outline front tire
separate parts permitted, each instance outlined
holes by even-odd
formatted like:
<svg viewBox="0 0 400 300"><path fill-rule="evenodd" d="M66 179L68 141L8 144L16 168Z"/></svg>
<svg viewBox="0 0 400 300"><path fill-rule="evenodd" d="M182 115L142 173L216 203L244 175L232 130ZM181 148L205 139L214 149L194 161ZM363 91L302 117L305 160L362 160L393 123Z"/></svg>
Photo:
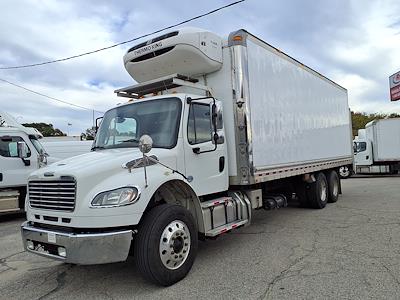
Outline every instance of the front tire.
<svg viewBox="0 0 400 300"><path fill-rule="evenodd" d="M144 278L158 285L169 286L179 281L185 277L190 270L196 257L198 244L196 224L190 212L181 206L177 205L164 204L154 208L145 215L143 220L139 226L134 245L135 260L137 267Z"/></svg>

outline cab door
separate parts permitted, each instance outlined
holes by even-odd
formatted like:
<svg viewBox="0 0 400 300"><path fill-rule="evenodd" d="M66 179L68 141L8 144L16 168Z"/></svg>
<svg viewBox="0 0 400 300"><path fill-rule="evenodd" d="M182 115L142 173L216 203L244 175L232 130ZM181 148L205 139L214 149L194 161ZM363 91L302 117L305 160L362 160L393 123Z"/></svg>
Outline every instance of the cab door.
<svg viewBox="0 0 400 300"><path fill-rule="evenodd" d="M357 165L364 166L368 166L373 164L373 162L372 143L370 141L364 140L360 140L356 142L356 147L355 160L355 164Z"/></svg>
<svg viewBox="0 0 400 300"><path fill-rule="evenodd" d="M0 187L4 187L23 186L27 184L27 179L30 173L38 168L38 161L36 153L34 148L29 140L25 140L20 136L2 135L0 138ZM26 142L27 151L28 157L24 160L29 161L29 165L25 165L22 159L18 157L17 142ZM27 146L31 144L32 147Z"/></svg>
<svg viewBox="0 0 400 300"><path fill-rule="evenodd" d="M222 114L222 107L220 102L211 98L189 101L189 104L185 107L184 140L185 174L198 196L227 190L228 186L228 168L226 144L224 138L224 132ZM215 129L217 130L218 138L216 142L214 141ZM215 119L213 123L213 116Z"/></svg>

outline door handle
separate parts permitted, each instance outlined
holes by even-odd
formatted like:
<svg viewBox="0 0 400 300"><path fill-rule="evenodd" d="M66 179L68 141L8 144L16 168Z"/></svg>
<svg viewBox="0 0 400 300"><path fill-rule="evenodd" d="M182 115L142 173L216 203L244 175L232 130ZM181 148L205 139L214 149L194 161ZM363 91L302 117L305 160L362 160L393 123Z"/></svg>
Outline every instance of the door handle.
<svg viewBox="0 0 400 300"><path fill-rule="evenodd" d="M219 172L223 172L225 165L225 160L224 156L221 156L219 159Z"/></svg>

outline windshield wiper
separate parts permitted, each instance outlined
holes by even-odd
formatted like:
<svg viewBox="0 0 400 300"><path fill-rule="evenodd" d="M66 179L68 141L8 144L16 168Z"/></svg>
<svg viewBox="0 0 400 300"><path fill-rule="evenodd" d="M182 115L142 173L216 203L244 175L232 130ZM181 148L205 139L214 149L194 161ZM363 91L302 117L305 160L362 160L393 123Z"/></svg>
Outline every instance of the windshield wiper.
<svg viewBox="0 0 400 300"><path fill-rule="evenodd" d="M132 139L124 140L119 143L122 143L135 142L139 143L139 140L137 139L133 139L135 138Z"/></svg>
<svg viewBox="0 0 400 300"><path fill-rule="evenodd" d="M107 149L105 147L101 146L95 146L91 148L91 151L95 151L97 149Z"/></svg>

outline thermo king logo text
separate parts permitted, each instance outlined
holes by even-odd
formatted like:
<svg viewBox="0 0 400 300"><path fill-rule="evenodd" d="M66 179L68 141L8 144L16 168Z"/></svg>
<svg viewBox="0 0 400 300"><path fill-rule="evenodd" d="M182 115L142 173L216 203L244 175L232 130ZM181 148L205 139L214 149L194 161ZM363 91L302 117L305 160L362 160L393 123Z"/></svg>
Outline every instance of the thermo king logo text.
<svg viewBox="0 0 400 300"><path fill-rule="evenodd" d="M134 51L134 55L137 56L141 55L146 52L149 52L154 51L159 48L162 47L162 42L157 42L157 43L150 45L145 46L139 49Z"/></svg>

